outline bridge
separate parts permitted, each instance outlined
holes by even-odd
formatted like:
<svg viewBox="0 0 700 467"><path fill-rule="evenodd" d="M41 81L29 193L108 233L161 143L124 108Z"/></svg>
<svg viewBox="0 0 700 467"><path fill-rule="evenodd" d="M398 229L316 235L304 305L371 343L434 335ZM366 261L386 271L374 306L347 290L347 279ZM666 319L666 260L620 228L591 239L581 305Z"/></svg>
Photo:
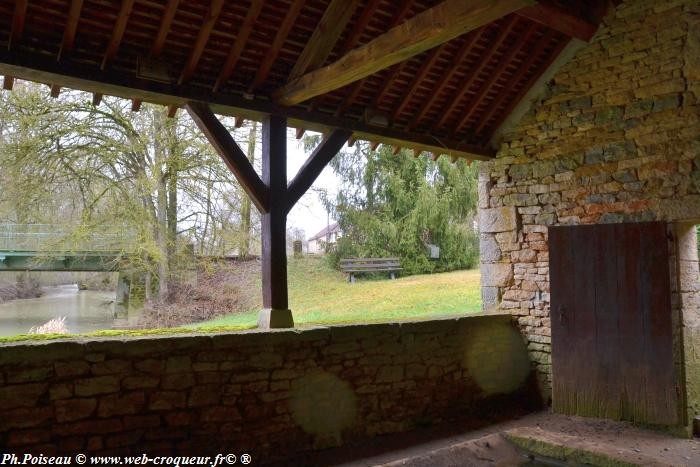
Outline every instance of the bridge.
<svg viewBox="0 0 700 467"><path fill-rule="evenodd" d="M0 271L118 271L120 260L128 249L133 245L134 235L124 231L123 227L114 226L114 233L95 233L85 232L78 226L68 227L64 225L40 224L0 224Z"/></svg>

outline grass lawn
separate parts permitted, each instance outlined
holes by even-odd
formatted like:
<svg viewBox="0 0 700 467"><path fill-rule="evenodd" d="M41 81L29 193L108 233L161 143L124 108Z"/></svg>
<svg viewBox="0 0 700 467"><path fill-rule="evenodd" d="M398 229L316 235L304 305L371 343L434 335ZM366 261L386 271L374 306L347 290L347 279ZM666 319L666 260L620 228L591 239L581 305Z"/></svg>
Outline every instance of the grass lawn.
<svg viewBox="0 0 700 467"><path fill-rule="evenodd" d="M456 316L480 311L481 306L479 286L480 278L478 269L428 275L411 276L395 280L381 279L368 279L360 275L354 284L348 283L345 275L329 267L324 258L312 258L294 259L290 258L288 267L290 307L297 325L322 324L357 322L375 322L420 319L442 316ZM201 330L225 326L247 326L256 324L259 309L233 314L190 326Z"/></svg>

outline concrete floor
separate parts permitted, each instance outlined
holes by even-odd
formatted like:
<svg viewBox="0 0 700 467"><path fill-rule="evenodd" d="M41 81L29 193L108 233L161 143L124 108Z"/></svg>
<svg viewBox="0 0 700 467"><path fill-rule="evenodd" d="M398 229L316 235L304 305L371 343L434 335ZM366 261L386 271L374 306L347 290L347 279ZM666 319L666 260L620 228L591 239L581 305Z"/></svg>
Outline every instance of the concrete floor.
<svg viewBox="0 0 700 467"><path fill-rule="evenodd" d="M676 438L657 432L638 428L626 423L595 419L557 415L546 412L540 412L475 430L461 430L457 427L444 427L379 438L376 444L357 447L350 451L346 449L327 451L317 459L311 461L309 465L334 465L346 467L373 466L491 466L546 465L534 463L527 465L527 458L506 441L504 434L557 446L570 451L570 459L575 458L573 451L591 452L603 457L625 462L629 465L660 466L700 466L700 440Z"/></svg>

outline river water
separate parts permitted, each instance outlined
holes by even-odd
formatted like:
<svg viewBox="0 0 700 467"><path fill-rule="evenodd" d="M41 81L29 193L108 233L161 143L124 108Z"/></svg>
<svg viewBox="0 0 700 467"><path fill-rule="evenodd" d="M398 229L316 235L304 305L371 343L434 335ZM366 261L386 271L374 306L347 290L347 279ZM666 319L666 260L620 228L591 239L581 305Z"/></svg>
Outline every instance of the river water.
<svg viewBox="0 0 700 467"><path fill-rule="evenodd" d="M114 306L115 292L87 291L80 291L76 285L64 285L55 287L43 287L44 295L38 298L14 300L0 304L0 336L10 336L18 334L26 334L31 327L41 325L52 319L65 316L65 323L70 333L82 333L105 329L111 329L114 322Z"/></svg>

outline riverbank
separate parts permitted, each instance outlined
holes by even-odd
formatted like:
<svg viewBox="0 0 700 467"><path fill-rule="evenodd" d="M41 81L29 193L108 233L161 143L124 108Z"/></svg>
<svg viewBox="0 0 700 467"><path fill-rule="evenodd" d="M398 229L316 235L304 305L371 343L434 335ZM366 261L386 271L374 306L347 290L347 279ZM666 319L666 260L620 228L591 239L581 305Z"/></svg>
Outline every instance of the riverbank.
<svg viewBox="0 0 700 467"><path fill-rule="evenodd" d="M362 277L351 285L344 274L330 267L324 258L307 257L303 258L288 258L289 300L297 324L319 324L420 319L477 312L481 310L480 289L480 275L477 269L425 275L417 275L390 280L385 275L374 278ZM147 305L138 324L139 328L162 328L179 326L213 328L232 326L255 326L261 307L261 266L258 260L215 264L199 271L197 285L172 286L169 303Z"/></svg>
<svg viewBox="0 0 700 467"><path fill-rule="evenodd" d="M42 296L43 292L41 285L37 281L30 277L11 284L13 283L0 283L0 303L18 299L37 298Z"/></svg>

